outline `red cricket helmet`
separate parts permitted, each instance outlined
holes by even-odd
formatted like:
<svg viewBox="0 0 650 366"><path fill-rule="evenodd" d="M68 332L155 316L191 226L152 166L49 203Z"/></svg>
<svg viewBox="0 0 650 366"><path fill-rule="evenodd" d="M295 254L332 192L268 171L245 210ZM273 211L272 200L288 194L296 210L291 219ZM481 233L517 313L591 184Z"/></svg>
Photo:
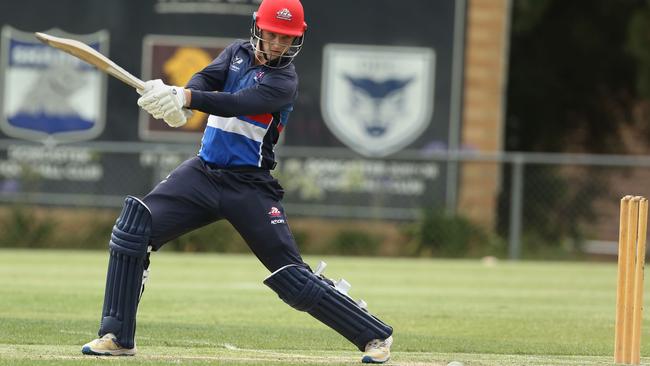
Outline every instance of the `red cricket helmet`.
<svg viewBox="0 0 650 366"><path fill-rule="evenodd" d="M304 22L304 12L302 4L299 0L263 0L254 16L256 24L260 29L276 33L298 37L303 35L308 25Z"/></svg>
<svg viewBox="0 0 650 366"><path fill-rule="evenodd" d="M288 66L298 54L302 48L304 40L304 34L307 28L307 25L304 20L304 11L300 0L263 0L258 9L253 15L250 42L256 55L260 52L269 61L265 65L272 68L280 68ZM262 31L271 32L295 37L293 41L282 55L270 61L271 55L263 47Z"/></svg>

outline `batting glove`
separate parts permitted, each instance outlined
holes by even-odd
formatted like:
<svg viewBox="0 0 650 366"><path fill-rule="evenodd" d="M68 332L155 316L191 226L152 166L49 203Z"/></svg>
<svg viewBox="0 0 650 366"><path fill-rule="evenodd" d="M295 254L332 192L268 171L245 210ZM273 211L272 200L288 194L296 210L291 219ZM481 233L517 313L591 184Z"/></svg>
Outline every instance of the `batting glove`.
<svg viewBox="0 0 650 366"><path fill-rule="evenodd" d="M153 80L145 81L144 85L144 89L137 89L136 92L142 96L146 94L152 90L156 88L159 88L165 85L162 81L161 79L157 79Z"/></svg>
<svg viewBox="0 0 650 366"><path fill-rule="evenodd" d="M193 114L192 111L185 108L180 109L182 110L173 110L170 112L165 114L163 118L164 122L165 122L171 127L175 128L180 127L186 124L187 120L192 117Z"/></svg>
<svg viewBox="0 0 650 366"><path fill-rule="evenodd" d="M157 119L164 118L165 115L172 114L174 111L181 113L184 106L185 102L185 97L184 88L166 85L159 80L145 82L145 89L142 96L138 100L138 105Z"/></svg>

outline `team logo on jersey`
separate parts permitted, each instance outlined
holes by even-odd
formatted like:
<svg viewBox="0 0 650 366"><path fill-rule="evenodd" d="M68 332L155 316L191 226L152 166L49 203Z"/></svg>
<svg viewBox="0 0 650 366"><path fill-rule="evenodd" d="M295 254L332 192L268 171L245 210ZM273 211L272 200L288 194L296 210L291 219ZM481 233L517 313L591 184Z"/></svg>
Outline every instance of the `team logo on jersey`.
<svg viewBox="0 0 650 366"><path fill-rule="evenodd" d="M282 9L276 13L276 17L279 19L290 21L291 21L292 17L292 15L288 9L287 8L283 8L285 9Z"/></svg>
<svg viewBox="0 0 650 366"><path fill-rule="evenodd" d="M399 151L414 141L430 124L433 112L434 92L435 52L429 48L393 47L330 44L325 47L324 54L321 104L324 120L333 134L349 147L365 156L381 157Z"/></svg>
<svg viewBox="0 0 650 366"><path fill-rule="evenodd" d="M271 207L270 212L269 210L268 214L271 220L270 221L271 224L284 224L285 222L282 212L276 207Z"/></svg>
<svg viewBox="0 0 650 366"><path fill-rule="evenodd" d="M265 74L265 72L263 71L257 71L254 77L254 81L258 83L261 82Z"/></svg>
<svg viewBox="0 0 650 366"><path fill-rule="evenodd" d="M270 211L268 213L269 216L272 217L281 217L282 215L281 211L276 207L271 207Z"/></svg>
<svg viewBox="0 0 650 366"><path fill-rule="evenodd" d="M243 63L243 59L241 57L237 56L235 56L232 61L230 65L230 69L234 71L240 71L240 66L237 65L241 65Z"/></svg>
<svg viewBox="0 0 650 366"><path fill-rule="evenodd" d="M51 144L92 139L98 136L104 130L106 75L82 61L61 51L45 45L34 38L33 33L24 32L5 26L1 32L0 71L0 128L4 134L12 137L43 142ZM76 39L105 54L108 46L108 32L102 31L85 35L75 35L54 29L46 32L54 35Z"/></svg>

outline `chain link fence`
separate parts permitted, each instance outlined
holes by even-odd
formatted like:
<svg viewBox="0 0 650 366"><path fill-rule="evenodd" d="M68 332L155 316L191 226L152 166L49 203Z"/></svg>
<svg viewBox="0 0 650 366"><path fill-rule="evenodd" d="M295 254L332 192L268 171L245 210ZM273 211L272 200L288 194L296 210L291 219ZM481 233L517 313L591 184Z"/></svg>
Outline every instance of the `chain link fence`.
<svg viewBox="0 0 650 366"><path fill-rule="evenodd" d="M281 148L277 152L281 163L274 173L287 189L284 204L293 215L397 221L407 223L427 217L432 221L423 223L422 231L442 242L457 240L457 236L467 236L472 223L450 219L466 215L468 208L456 204L463 189L481 190L481 186L464 185L458 177L467 163L488 165L497 171L496 195L486 198L490 227L484 227L487 236L478 236L478 240L497 237L503 244L505 254L514 259L522 256L522 252L556 247L596 255L615 255L618 230L618 201L625 194L649 196L650 158L642 157L603 155L508 153L484 154L473 152L412 152L381 160L351 157L342 150ZM197 146L182 144L115 143L108 142L49 146L5 140L0 142L0 203L119 208L126 194L143 196L182 161L196 154Z"/></svg>
<svg viewBox="0 0 650 366"><path fill-rule="evenodd" d="M508 237L509 254L510 258L519 258L522 248L538 248L550 246L562 246L567 249L595 255L616 256L619 218L619 199L628 194L648 197L650 189L646 183L649 172L650 159L642 157L602 155L548 154L507 154L502 156L503 160L504 180L501 192L498 231Z"/></svg>

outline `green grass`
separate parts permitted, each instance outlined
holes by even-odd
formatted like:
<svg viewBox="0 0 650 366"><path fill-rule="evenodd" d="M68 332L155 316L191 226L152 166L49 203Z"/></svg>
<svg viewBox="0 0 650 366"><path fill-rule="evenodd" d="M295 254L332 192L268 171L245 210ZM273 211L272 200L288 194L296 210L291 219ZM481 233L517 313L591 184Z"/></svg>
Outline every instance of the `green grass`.
<svg viewBox="0 0 650 366"><path fill-rule="evenodd" d="M94 358L80 355L80 345L94 338L99 323L108 254L101 252L23 250L0 250L0 365L83 365L226 364L249 365L346 365L358 363L360 353L344 339L309 316L286 306L262 281L268 273L252 255L240 255L155 253L152 257L151 278L140 307L138 322L138 356L130 358ZM453 359L468 365L612 365L616 268L613 263L500 262L493 266L483 265L480 261L376 258L352 258L330 257L326 274L335 279L343 277L353 285L351 296L367 300L370 310L395 328L392 365L445 365ZM650 349L649 323L644 323L643 356L648 356ZM306 261L314 266L320 258L307 257Z"/></svg>

